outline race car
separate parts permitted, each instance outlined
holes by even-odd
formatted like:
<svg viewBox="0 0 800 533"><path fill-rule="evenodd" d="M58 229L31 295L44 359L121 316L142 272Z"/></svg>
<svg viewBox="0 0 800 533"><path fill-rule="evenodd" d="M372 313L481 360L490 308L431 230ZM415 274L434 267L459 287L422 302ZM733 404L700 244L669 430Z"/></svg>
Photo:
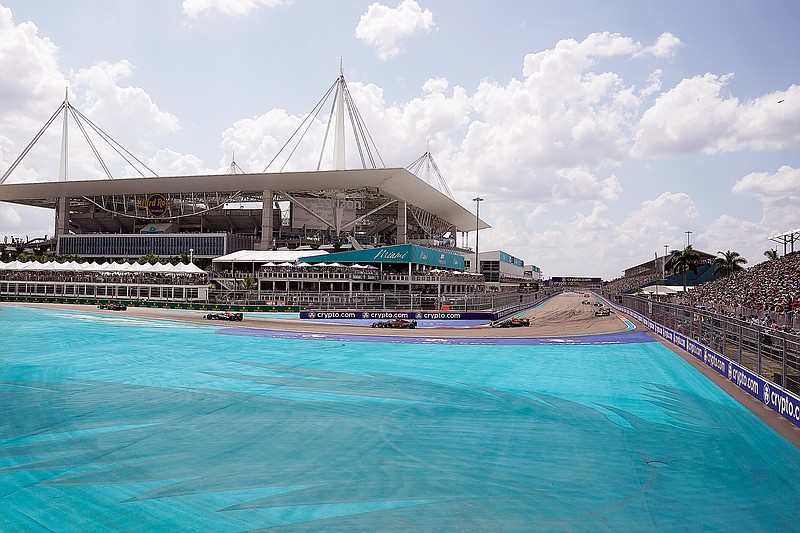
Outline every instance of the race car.
<svg viewBox="0 0 800 533"><path fill-rule="evenodd" d="M610 316L611 311L607 308L600 308L595 312L595 316Z"/></svg>
<svg viewBox="0 0 800 533"><path fill-rule="evenodd" d="M396 320L385 321L381 321L373 323L370 327L377 328L407 329L415 329L418 323L414 320L410 321L402 319L394 319Z"/></svg>
<svg viewBox="0 0 800 533"><path fill-rule="evenodd" d="M214 312L204 315L205 318L211 320L237 321L243 321L243 313L239 312L226 312Z"/></svg>
<svg viewBox="0 0 800 533"><path fill-rule="evenodd" d="M514 327L530 327L530 320L527 318L522 318L514 317L493 324L493 327L505 328Z"/></svg>
<svg viewBox="0 0 800 533"><path fill-rule="evenodd" d="M120 311L124 311L128 308L126 305L114 302L109 303L97 305L98 309L107 310Z"/></svg>

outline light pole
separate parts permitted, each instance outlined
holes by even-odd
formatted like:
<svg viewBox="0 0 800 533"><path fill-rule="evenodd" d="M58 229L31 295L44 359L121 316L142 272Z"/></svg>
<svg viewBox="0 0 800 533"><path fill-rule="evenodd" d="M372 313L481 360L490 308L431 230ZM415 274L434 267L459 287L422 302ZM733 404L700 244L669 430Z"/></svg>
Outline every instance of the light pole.
<svg viewBox="0 0 800 533"><path fill-rule="evenodd" d="M665 250L665 255L663 259L662 266L662 278L666 280L666 273L665 275L666 270L665 265L666 265L668 250L669 245L665 244L664 246Z"/></svg>
<svg viewBox="0 0 800 533"><path fill-rule="evenodd" d="M685 232L687 235L687 249L690 245L690 240L689 242L690 236L690 234L693 232L691 231L687 231Z"/></svg>
<svg viewBox="0 0 800 533"><path fill-rule="evenodd" d="M479 224L479 210L480 202L484 200L482 197L477 197L472 199L476 204L476 232L475 255L475 272L480 274L479 267L479 248L478 244Z"/></svg>
<svg viewBox="0 0 800 533"><path fill-rule="evenodd" d="M190 248L189 253L190 264L193 264L193 252L194 252L193 248Z"/></svg>

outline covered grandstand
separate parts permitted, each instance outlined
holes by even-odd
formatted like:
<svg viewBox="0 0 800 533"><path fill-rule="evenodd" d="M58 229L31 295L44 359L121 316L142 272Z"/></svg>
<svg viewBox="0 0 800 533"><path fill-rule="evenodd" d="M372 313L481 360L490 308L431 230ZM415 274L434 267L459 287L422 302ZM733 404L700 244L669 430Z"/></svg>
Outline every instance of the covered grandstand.
<svg viewBox="0 0 800 533"><path fill-rule="evenodd" d="M0 201L51 209L55 216L55 253L92 258L134 258L149 254L167 257L186 255L209 259L245 249L266 250L307 246L323 249L355 249L408 244L455 247L458 233L491 227L455 201L428 151L408 168L436 170L438 189L406 168L377 168L382 160L340 74L327 93L262 172L245 173L233 161L228 174L162 177L157 175L70 104L67 98L8 170L0 178ZM27 183L5 183L42 134L63 111L64 120L58 181ZM67 133L70 117L77 122L109 180L68 180ZM283 170L312 124L333 133L333 142L324 142L317 170L288 172ZM102 140L141 177L113 179L108 166L95 147ZM355 144L362 168L346 169L345 141ZM327 122L316 119L328 97L334 99ZM320 169L326 147L332 170ZM86 133L96 131L101 140L94 142ZM351 137L345 132L349 118Z"/></svg>
<svg viewBox="0 0 800 533"><path fill-rule="evenodd" d="M150 253L166 257L192 253L197 258L212 258L243 249L265 250L306 245L358 248L412 243L416 240L454 244L457 232L491 227L461 205L404 168L164 177L11 184L0 185L0 201L51 209L55 211L57 248L58 254L108 258L138 257ZM288 215L283 217L280 203L288 204Z"/></svg>

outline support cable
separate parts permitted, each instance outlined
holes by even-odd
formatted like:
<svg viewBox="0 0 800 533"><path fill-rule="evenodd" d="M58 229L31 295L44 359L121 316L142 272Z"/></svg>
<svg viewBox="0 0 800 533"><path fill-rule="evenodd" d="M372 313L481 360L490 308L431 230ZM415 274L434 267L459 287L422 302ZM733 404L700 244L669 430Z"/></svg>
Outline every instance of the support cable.
<svg viewBox="0 0 800 533"><path fill-rule="evenodd" d="M45 132L64 108L67 102L63 102L56 111L34 137L33 139L26 147L20 155L12 164L10 168L0 178L0 184L4 183L9 176L15 169Z"/></svg>

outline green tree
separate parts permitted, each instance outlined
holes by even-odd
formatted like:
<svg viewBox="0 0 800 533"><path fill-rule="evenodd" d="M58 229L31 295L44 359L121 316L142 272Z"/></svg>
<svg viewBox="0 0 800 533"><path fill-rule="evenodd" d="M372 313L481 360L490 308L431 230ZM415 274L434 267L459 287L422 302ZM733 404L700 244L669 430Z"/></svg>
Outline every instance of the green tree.
<svg viewBox="0 0 800 533"><path fill-rule="evenodd" d="M778 256L777 249L769 249L764 252L764 256L768 258L768 260L774 260L778 259Z"/></svg>
<svg viewBox="0 0 800 533"><path fill-rule="evenodd" d="M683 288L685 293L687 286L687 272L692 271L696 276L698 273L698 268L701 258L699 254L693 248L689 245L681 250L672 250L666 262L665 268L675 272L679 272L683 274Z"/></svg>
<svg viewBox="0 0 800 533"><path fill-rule="evenodd" d="M152 265L153 264L160 263L161 259L159 256L152 253L149 253L137 259L140 264L144 264L148 263Z"/></svg>
<svg viewBox="0 0 800 533"><path fill-rule="evenodd" d="M743 265L748 261L737 252L729 250L725 252L717 252L723 256L721 257L717 257L714 262L715 267L714 274L718 274L723 277L728 276L736 272L744 269Z"/></svg>
<svg viewBox="0 0 800 533"><path fill-rule="evenodd" d="M247 274L240 283L240 288L246 292L246 302L249 301L251 292L258 286L258 282L251 274Z"/></svg>

